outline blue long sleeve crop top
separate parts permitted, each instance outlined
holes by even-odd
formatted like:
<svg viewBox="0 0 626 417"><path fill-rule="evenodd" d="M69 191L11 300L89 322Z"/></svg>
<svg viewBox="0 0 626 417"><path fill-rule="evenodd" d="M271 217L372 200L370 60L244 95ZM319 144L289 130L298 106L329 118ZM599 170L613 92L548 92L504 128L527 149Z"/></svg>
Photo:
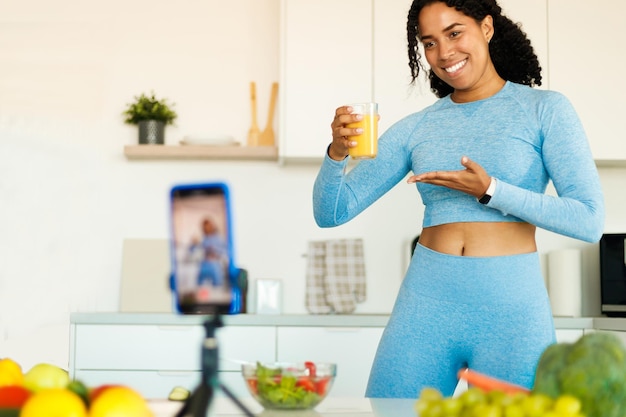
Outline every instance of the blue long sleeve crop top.
<svg viewBox="0 0 626 417"><path fill-rule="evenodd" d="M466 103L454 103L448 95L421 111L410 115L395 123L380 137L378 153L376 159L360 161L352 170L345 169L349 160L335 161L326 155L316 179L313 191L313 204L315 220L320 227L333 227L349 221L377 200L410 173L463 169L460 160L464 155L478 163L497 180L496 191L487 205L479 204L472 195L444 187L422 183L415 184L425 207L423 227L458 222L527 222L544 229L588 242L598 241L603 233L605 211L600 181L583 127L572 105L562 94L508 82L499 92L487 99ZM550 180L553 184L558 196L544 194Z"/></svg>

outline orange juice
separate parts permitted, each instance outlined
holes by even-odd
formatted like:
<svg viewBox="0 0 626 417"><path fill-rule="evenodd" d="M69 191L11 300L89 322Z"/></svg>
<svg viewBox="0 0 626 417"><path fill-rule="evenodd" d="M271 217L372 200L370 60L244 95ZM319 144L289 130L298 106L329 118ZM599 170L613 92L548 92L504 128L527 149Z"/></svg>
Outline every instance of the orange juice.
<svg viewBox="0 0 626 417"><path fill-rule="evenodd" d="M349 148L349 155L354 159L371 159L376 157L377 152L378 130L378 126L377 103L364 103L352 105L354 113L363 115L363 119L359 122L347 124L347 127L354 128L362 127L363 131L361 135L351 136L351 140L356 141L357 146Z"/></svg>

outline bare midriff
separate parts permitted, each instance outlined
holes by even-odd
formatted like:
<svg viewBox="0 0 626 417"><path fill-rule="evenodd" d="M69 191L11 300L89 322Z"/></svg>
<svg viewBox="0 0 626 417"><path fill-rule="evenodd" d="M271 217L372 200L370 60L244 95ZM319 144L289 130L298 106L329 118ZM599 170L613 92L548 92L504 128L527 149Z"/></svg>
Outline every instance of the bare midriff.
<svg viewBox="0 0 626 417"><path fill-rule="evenodd" d="M535 238L535 226L528 223L518 222L465 222L446 224L424 228L420 236L419 243L424 246L437 252L453 255L482 257L511 255L535 252L537 250Z"/></svg>

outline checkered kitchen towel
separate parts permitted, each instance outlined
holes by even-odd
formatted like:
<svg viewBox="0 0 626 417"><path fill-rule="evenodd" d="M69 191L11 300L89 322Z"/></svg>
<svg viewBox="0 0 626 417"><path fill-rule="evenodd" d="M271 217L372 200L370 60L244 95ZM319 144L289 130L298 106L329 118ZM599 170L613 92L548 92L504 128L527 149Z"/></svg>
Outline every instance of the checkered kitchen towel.
<svg viewBox="0 0 626 417"><path fill-rule="evenodd" d="M308 243L306 285L306 308L311 314L352 313L356 308L356 304L366 300L366 281L362 239L340 239L342 240L318 241L312 241Z"/></svg>

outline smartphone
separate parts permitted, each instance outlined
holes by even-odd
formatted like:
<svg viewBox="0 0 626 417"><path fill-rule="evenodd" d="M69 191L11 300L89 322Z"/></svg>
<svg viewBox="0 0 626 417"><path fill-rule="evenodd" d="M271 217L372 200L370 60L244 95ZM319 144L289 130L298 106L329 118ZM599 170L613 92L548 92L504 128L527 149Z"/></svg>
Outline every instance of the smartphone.
<svg viewBox="0 0 626 417"><path fill-rule="evenodd" d="M229 187L224 183L183 184L172 187L170 195L171 209L171 234L172 286L176 307L180 314L212 314L229 312L233 296L233 284L236 279L237 270L234 261Z"/></svg>

